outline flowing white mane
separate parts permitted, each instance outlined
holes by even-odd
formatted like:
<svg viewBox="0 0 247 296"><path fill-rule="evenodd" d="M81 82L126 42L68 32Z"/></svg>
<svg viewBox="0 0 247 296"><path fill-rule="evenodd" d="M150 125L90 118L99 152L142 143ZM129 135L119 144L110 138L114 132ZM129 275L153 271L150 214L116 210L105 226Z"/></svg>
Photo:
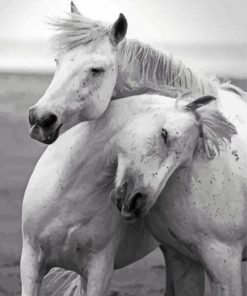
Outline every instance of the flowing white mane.
<svg viewBox="0 0 247 296"><path fill-rule="evenodd" d="M121 65L122 67L121 72L128 73L130 79L136 81L137 76L139 81L148 88L154 90L158 93L176 97L180 94L184 97L194 95L198 95L209 94L217 96L218 82L216 79L209 79L205 77L200 77L194 73L191 69L185 66L181 61L177 61L173 59L172 55L168 56L146 44L141 43L137 40L124 40L120 46Z"/></svg>
<svg viewBox="0 0 247 296"><path fill-rule="evenodd" d="M124 86L117 82L116 89L119 94L113 97L121 97L121 92L126 96L135 94L135 88L137 84L143 86L143 92L154 92L163 95L167 95L173 97L180 95L183 97L196 96L207 94L217 96L218 82L204 77L200 77L193 72L189 68L184 66L182 62L175 61L172 56L168 56L154 49L150 46L142 43L136 40L125 40L119 45L119 76L124 76L124 81L128 83L126 92L126 83ZM110 34L111 26L104 23L86 18L84 16L72 13L69 17L65 18L51 20L50 24L57 30L57 34L53 38L53 47L58 51L63 50L68 51L81 45L86 45L92 42L99 42L104 37Z"/></svg>

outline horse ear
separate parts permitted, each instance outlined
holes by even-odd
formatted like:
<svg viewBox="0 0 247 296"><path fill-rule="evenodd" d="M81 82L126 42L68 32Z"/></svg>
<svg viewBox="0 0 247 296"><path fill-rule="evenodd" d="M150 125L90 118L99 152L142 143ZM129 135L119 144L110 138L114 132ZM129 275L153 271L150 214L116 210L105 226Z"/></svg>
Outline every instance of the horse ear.
<svg viewBox="0 0 247 296"><path fill-rule="evenodd" d="M123 40L126 34L128 25L127 20L123 14L121 12L119 16L119 17L115 22L112 27L110 34L110 40L113 45L116 46Z"/></svg>
<svg viewBox="0 0 247 296"><path fill-rule="evenodd" d="M81 14L76 6L72 0L71 2L71 13L81 15Z"/></svg>
<svg viewBox="0 0 247 296"><path fill-rule="evenodd" d="M190 111L194 111L201 107L206 105L213 101L217 100L216 99L215 97L210 95L205 95L207 96L203 96L191 102L184 107L186 111L187 110Z"/></svg>

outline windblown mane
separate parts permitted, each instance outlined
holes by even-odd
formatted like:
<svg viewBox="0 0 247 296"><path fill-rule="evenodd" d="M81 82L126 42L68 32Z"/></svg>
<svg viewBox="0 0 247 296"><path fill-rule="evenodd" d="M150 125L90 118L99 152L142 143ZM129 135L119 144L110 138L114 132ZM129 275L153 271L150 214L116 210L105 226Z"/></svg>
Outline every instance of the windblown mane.
<svg viewBox="0 0 247 296"><path fill-rule="evenodd" d="M120 50L121 72L126 72L129 76L129 80L137 81L137 76L139 81L149 89L154 90L159 94L168 95L172 97L176 97L180 94L184 97L188 97L192 95L199 96L205 94L217 96L218 82L216 79L211 79L201 76L196 75L191 69L187 67L180 61L175 61L171 54L170 57L146 44L144 44L136 40L124 40L120 46Z"/></svg>

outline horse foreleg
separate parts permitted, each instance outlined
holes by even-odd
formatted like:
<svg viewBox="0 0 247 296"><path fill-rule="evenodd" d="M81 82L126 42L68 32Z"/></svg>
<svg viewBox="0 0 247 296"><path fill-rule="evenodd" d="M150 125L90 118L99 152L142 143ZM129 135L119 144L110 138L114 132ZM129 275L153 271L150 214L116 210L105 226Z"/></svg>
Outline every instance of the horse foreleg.
<svg viewBox="0 0 247 296"><path fill-rule="evenodd" d="M87 281L86 296L106 296L109 290L110 285L113 273L114 265L114 261L115 253L112 247L108 245L104 249L97 253L92 254L90 259L88 260L87 275Z"/></svg>
<svg viewBox="0 0 247 296"><path fill-rule="evenodd" d="M204 296L205 278L203 267L190 259L172 249L168 247L160 246L161 251L164 255L166 264L166 285L165 296L182 296L186 295L195 296Z"/></svg>
<svg viewBox="0 0 247 296"><path fill-rule="evenodd" d="M39 296L41 286L43 277L45 274L44 262L44 258L42 250L38 248L36 249L35 249L24 239L23 243L23 247L22 251L20 268L22 288L22 292L21 296Z"/></svg>
<svg viewBox="0 0 247 296"><path fill-rule="evenodd" d="M241 267L242 251L240 246L231 246L224 244L220 242L213 242L206 242L201 250L202 254L201 254L203 261L205 265L205 269L208 275L210 284L212 291L211 296L242 296L242 290Z"/></svg>

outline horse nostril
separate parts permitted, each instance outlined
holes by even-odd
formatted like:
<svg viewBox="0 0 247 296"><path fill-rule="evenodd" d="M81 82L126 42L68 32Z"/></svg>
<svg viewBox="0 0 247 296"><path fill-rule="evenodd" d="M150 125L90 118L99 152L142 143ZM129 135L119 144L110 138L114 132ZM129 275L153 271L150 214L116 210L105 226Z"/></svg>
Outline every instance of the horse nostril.
<svg viewBox="0 0 247 296"><path fill-rule="evenodd" d="M56 115L52 113L50 113L43 115L40 119L39 117L38 123L40 127L45 128L49 128L54 124L55 124L57 120L57 116Z"/></svg>
<svg viewBox="0 0 247 296"><path fill-rule="evenodd" d="M130 211L132 211L136 209L137 203L139 199L142 199L143 195L141 192L138 192L134 194L130 199L128 207Z"/></svg>
<svg viewBox="0 0 247 296"><path fill-rule="evenodd" d="M37 121L37 118L35 108L31 108L29 111L29 122L31 126L35 125Z"/></svg>

